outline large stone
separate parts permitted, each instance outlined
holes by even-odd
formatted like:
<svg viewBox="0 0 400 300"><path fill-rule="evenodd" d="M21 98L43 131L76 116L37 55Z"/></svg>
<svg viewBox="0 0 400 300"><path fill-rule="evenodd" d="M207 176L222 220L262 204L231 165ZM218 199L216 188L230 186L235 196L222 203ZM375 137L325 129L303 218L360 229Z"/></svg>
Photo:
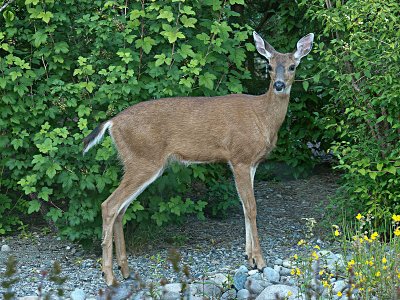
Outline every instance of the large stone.
<svg viewBox="0 0 400 300"><path fill-rule="evenodd" d="M263 273L266 279L270 282L274 283L278 283L280 278L279 272L276 270L269 267L265 267L267 268L264 268Z"/></svg>
<svg viewBox="0 0 400 300"><path fill-rule="evenodd" d="M262 284L261 280L258 280L250 277L246 280L245 287L252 295L258 295L263 291L265 287Z"/></svg>
<svg viewBox="0 0 400 300"><path fill-rule="evenodd" d="M85 300L86 298L85 292L81 289L79 288L75 288L77 289L73 289L75 290L71 292L70 296L71 300Z"/></svg>
<svg viewBox="0 0 400 300"><path fill-rule="evenodd" d="M229 300L236 299L236 294L237 294L235 289L230 289L226 291L222 294L221 299L222 300Z"/></svg>
<svg viewBox="0 0 400 300"><path fill-rule="evenodd" d="M346 288L347 287L347 283L343 280L339 280L335 282L332 285L332 290L333 294L337 294L338 292L342 292L343 294L343 292Z"/></svg>
<svg viewBox="0 0 400 300"><path fill-rule="evenodd" d="M18 300L40 300L39 296L25 296L23 297L19 297Z"/></svg>
<svg viewBox="0 0 400 300"><path fill-rule="evenodd" d="M165 300L171 300L180 299L182 286L181 283L169 283L171 284L166 284L162 289L162 299Z"/></svg>
<svg viewBox="0 0 400 300"><path fill-rule="evenodd" d="M221 273L218 273L209 278L209 279L217 285L221 287L227 284L228 280L228 277L225 275Z"/></svg>
<svg viewBox="0 0 400 300"><path fill-rule="evenodd" d="M236 272L233 278L233 284L236 289L236 290L240 290L244 288L244 285L247 279L248 275L248 270L246 267L242 266L236 271Z"/></svg>
<svg viewBox="0 0 400 300"><path fill-rule="evenodd" d="M208 281L207 281L196 283L191 284L190 288L191 290L191 294L196 296L200 296L206 298L219 298L219 297L222 293L222 286L217 285L216 283L210 280Z"/></svg>
<svg viewBox="0 0 400 300"><path fill-rule="evenodd" d="M250 297L250 292L246 289L242 289L237 292L237 300L248 300Z"/></svg>
<svg viewBox="0 0 400 300"><path fill-rule="evenodd" d="M255 299L258 300L267 300L286 299L293 300L299 298L295 298L298 296L299 292L297 287L282 285L283 284L280 284L276 285L272 285L264 289L262 293Z"/></svg>

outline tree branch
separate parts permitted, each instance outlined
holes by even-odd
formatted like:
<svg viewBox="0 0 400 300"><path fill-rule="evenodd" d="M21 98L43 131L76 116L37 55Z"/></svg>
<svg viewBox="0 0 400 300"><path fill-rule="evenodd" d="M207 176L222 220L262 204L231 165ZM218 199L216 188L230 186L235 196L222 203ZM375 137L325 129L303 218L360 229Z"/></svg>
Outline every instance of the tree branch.
<svg viewBox="0 0 400 300"><path fill-rule="evenodd" d="M3 4L0 8L0 13L7 8L8 5L12 4L15 0L11 0L7 1L4 3Z"/></svg>

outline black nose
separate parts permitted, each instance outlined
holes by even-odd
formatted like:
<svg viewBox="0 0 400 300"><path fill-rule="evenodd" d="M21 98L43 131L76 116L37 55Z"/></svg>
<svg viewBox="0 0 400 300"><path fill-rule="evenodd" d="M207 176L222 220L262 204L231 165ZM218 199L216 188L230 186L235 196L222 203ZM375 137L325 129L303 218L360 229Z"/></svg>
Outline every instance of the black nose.
<svg viewBox="0 0 400 300"><path fill-rule="evenodd" d="M281 81L276 81L274 84L274 88L278 91L282 91L285 87L285 83Z"/></svg>

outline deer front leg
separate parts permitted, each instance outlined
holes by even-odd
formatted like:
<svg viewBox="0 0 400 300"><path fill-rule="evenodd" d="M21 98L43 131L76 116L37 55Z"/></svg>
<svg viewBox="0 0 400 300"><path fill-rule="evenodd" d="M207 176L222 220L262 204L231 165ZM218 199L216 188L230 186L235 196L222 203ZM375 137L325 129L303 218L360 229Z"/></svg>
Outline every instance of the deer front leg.
<svg viewBox="0 0 400 300"><path fill-rule="evenodd" d="M115 240L117 252L117 258L119 258L119 263L124 256L126 262L125 244L123 235L122 220L123 215L122 211L125 211L125 203L132 195L137 188L136 182L123 179L115 191L101 204L103 224L102 243L102 274L104 277L105 281L108 286L118 283L114 276L112 268L113 264L113 231ZM126 267L124 267L123 274L129 276L129 271L126 263Z"/></svg>
<svg viewBox="0 0 400 300"><path fill-rule="evenodd" d="M249 264L252 267L262 270L266 265L264 260L259 242L256 221L256 203L253 190L253 177L251 165L237 164L239 165L232 165L233 172L235 177L235 181L239 196L241 200L244 212L246 232L246 252Z"/></svg>

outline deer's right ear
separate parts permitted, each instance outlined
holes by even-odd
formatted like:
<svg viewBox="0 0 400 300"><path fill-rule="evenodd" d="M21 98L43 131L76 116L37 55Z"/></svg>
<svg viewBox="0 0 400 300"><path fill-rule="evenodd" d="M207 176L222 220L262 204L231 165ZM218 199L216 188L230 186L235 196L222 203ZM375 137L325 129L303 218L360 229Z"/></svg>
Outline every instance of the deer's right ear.
<svg viewBox="0 0 400 300"><path fill-rule="evenodd" d="M259 53L269 60L273 55L276 51L269 43L265 42L261 36L257 33L254 31L253 30L253 35L255 43L256 48Z"/></svg>

